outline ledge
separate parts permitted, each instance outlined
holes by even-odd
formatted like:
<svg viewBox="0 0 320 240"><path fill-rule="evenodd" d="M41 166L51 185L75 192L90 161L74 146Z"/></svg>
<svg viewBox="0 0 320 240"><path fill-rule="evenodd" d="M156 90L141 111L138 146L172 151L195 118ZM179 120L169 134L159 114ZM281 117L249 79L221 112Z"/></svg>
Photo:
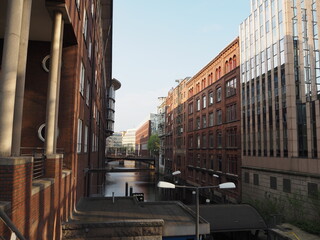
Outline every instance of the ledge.
<svg viewBox="0 0 320 240"><path fill-rule="evenodd" d="M32 185L32 195L36 194L45 189L54 184L54 179L52 178L41 178L43 179L39 179L33 180Z"/></svg>
<svg viewBox="0 0 320 240"><path fill-rule="evenodd" d="M20 157L0 157L0 167L1 165L4 166L4 165L6 166L23 165L23 164L32 163L33 161L33 157L27 156L28 157L24 156L25 157L18 156Z"/></svg>
<svg viewBox="0 0 320 240"><path fill-rule="evenodd" d="M62 178L64 178L72 174L70 173L73 171L65 169L63 170L62 171Z"/></svg>
<svg viewBox="0 0 320 240"><path fill-rule="evenodd" d="M63 158L63 154L47 154L46 157L48 159L59 159Z"/></svg>

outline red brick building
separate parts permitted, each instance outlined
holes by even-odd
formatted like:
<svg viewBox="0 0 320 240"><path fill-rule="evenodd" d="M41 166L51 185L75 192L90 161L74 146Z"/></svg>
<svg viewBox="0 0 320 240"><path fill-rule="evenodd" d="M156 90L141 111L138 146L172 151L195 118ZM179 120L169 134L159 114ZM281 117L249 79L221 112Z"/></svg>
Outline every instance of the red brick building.
<svg viewBox="0 0 320 240"><path fill-rule="evenodd" d="M91 1L68 0L56 1L52 0L38 1L14 1L4 1L0 11L0 87L0 212L11 219L13 226L27 239L61 239L61 222L67 219L81 197L99 193L104 179L103 175L89 174L88 169L103 166L105 157L105 137L114 130L106 124L110 98L114 100L111 89L115 90L120 87L120 82L111 79L112 11L112 0ZM0 236L7 239L14 229L7 227L0 218Z"/></svg>
<svg viewBox="0 0 320 240"><path fill-rule="evenodd" d="M147 145L148 145L148 141L151 135L151 120L148 120L142 124L136 131L136 154L138 156L148 157L150 156Z"/></svg>
<svg viewBox="0 0 320 240"><path fill-rule="evenodd" d="M240 94L239 83L240 79L239 66L239 42L238 37L223 50L209 63L193 77L184 81L180 82L179 86L168 93L167 100L166 125L166 154L165 156L167 173L179 170L183 173L179 176L188 184L200 186L215 185L225 182L233 182L237 185L235 190L222 191L216 190L203 193L207 197L214 201L220 202L224 201L239 202L241 189L240 172L241 160L240 125Z"/></svg>

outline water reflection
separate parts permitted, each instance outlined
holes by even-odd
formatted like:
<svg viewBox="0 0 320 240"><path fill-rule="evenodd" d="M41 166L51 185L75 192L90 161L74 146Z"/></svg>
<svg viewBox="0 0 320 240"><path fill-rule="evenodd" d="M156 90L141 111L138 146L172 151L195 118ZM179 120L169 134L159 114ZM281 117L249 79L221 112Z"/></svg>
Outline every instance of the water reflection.
<svg viewBox="0 0 320 240"><path fill-rule="evenodd" d="M115 196L125 196L125 191L126 181L128 184L128 193L131 186L134 193L144 193L144 197L145 201L154 201L158 200L156 194L157 196L156 190L157 191L155 183L156 179L155 178L156 176L154 172L133 172L131 173L128 172L124 173L107 173L106 175L105 196L111 197L113 192ZM134 161L125 161L123 166L119 166L119 162L113 162L109 163L109 167L126 168L134 168Z"/></svg>

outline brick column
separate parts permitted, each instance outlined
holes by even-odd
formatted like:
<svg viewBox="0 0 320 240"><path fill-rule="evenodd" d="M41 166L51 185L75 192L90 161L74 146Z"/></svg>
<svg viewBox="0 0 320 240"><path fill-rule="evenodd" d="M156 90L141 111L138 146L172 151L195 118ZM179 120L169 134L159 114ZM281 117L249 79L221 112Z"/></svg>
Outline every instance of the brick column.
<svg viewBox="0 0 320 240"><path fill-rule="evenodd" d="M60 229L61 224L60 199L60 189L62 185L62 167L63 155L61 154L50 154L46 156L45 171L45 177L54 179L53 189L52 191L53 193L52 198L53 204L53 208L51 211L50 216L50 220L48 229L52 230L52 232L48 232L49 236L48 237L52 239L60 239L61 234Z"/></svg>
<svg viewBox="0 0 320 240"><path fill-rule="evenodd" d="M29 225L28 220L30 216L30 212L27 210L30 204L31 191L32 181L32 173L33 157L11 157L9 158L0 158L0 201L5 201L11 203L11 208L8 214L11 218L12 221L18 229L23 235L26 235L26 230L25 226Z"/></svg>

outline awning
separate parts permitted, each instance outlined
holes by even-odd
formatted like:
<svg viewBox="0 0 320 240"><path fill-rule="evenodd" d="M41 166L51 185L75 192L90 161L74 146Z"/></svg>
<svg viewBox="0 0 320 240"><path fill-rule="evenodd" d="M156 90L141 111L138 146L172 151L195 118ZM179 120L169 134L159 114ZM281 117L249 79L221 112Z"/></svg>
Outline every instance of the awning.
<svg viewBox="0 0 320 240"><path fill-rule="evenodd" d="M239 231L262 230L266 230L267 226L264 220L254 207L248 204L218 204L214 205L200 205L200 214L206 221L210 223L210 232L232 232Z"/></svg>

